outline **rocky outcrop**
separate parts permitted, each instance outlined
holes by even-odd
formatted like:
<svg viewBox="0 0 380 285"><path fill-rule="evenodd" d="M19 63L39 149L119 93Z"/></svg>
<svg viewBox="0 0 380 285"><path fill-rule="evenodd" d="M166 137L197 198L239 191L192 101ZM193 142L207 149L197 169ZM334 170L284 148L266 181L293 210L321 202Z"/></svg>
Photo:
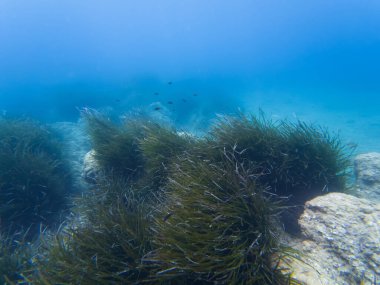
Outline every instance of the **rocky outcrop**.
<svg viewBox="0 0 380 285"><path fill-rule="evenodd" d="M371 153L361 154L356 157L354 163L356 179L356 183L358 194L361 197L380 202L380 153L373 152Z"/></svg>
<svg viewBox="0 0 380 285"><path fill-rule="evenodd" d="M307 284L358 284L362 281L366 284L372 284L375 277L380 281L380 204L342 193L332 193L316 198L306 203L304 212L299 220L303 239L292 239L288 244L299 250L302 262L295 259L290 261L293 272L293 277Z"/></svg>

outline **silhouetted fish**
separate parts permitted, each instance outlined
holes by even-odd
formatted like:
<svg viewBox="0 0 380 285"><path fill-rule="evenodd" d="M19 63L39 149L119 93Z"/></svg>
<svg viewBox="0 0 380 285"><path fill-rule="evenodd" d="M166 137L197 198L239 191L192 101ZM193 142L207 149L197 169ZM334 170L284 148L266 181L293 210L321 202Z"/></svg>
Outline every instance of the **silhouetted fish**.
<svg viewBox="0 0 380 285"><path fill-rule="evenodd" d="M172 85L172 83L174 82L170 81L166 84L171 85Z"/></svg>
<svg viewBox="0 0 380 285"><path fill-rule="evenodd" d="M173 104L173 102L171 101L166 102L169 104Z"/></svg>
<svg viewBox="0 0 380 285"><path fill-rule="evenodd" d="M186 99L182 99L182 100L185 104L187 101Z"/></svg>
<svg viewBox="0 0 380 285"><path fill-rule="evenodd" d="M163 217L163 221L166 222L173 214L173 212L171 212L169 213Z"/></svg>
<svg viewBox="0 0 380 285"><path fill-rule="evenodd" d="M161 110L161 107L158 106L153 109L156 111Z"/></svg>
<svg viewBox="0 0 380 285"><path fill-rule="evenodd" d="M159 93L157 92L155 92L154 95L159 95Z"/></svg>
<svg viewBox="0 0 380 285"><path fill-rule="evenodd" d="M194 93L193 96L198 96L198 94L196 93Z"/></svg>

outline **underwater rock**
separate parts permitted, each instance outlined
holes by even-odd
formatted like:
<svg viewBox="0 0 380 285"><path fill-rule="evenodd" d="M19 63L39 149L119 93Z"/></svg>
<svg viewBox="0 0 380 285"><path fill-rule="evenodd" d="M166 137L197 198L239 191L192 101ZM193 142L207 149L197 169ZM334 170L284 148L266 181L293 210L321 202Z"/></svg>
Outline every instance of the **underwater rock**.
<svg viewBox="0 0 380 285"><path fill-rule="evenodd" d="M96 179L99 175L100 167L95 157L96 155L95 149L94 151L93 149L86 153L83 162L82 177L87 183L91 184L95 184L96 183Z"/></svg>
<svg viewBox="0 0 380 285"><path fill-rule="evenodd" d="M380 153L373 152L371 153L361 154L356 157L354 162L357 188L358 193L361 197L370 199L380 201Z"/></svg>
<svg viewBox="0 0 380 285"><path fill-rule="evenodd" d="M299 240L293 239L289 244L299 251L302 262L298 260L292 260L290 264L293 271L293 277L307 284L358 284L362 281L366 284L372 284L376 277L378 281L380 277L380 204L364 199L341 193L332 193L316 198L306 203L304 212L298 220L302 231L303 239Z"/></svg>

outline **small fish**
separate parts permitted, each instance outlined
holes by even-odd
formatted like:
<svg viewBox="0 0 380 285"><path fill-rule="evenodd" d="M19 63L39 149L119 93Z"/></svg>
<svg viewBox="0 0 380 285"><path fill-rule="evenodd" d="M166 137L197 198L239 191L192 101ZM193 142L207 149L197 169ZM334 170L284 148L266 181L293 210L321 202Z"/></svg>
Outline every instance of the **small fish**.
<svg viewBox="0 0 380 285"><path fill-rule="evenodd" d="M158 106L153 109L156 111L162 110L161 109L161 107Z"/></svg>
<svg viewBox="0 0 380 285"><path fill-rule="evenodd" d="M114 100L117 102L118 102L122 101L119 99Z"/></svg>
<svg viewBox="0 0 380 285"><path fill-rule="evenodd" d="M168 101L167 104L173 104L173 102L172 101Z"/></svg>
<svg viewBox="0 0 380 285"><path fill-rule="evenodd" d="M166 84L171 85L172 85L172 83L174 82L170 81Z"/></svg>
<svg viewBox="0 0 380 285"><path fill-rule="evenodd" d="M182 99L182 102L186 103L188 101L186 99Z"/></svg>
<svg viewBox="0 0 380 285"><path fill-rule="evenodd" d="M173 214L173 212L169 212L168 214L163 217L163 221L166 222Z"/></svg>
<svg viewBox="0 0 380 285"><path fill-rule="evenodd" d="M199 95L196 93L193 94L194 98L195 97Z"/></svg>
<svg viewBox="0 0 380 285"><path fill-rule="evenodd" d="M156 95L156 96L160 94L157 92L155 92L154 95Z"/></svg>

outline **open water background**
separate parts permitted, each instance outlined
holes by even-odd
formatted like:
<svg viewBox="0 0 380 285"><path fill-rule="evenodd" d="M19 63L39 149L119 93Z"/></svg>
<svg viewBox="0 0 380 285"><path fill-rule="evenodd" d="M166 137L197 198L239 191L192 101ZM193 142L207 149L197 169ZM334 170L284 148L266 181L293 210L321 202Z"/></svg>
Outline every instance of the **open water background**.
<svg viewBox="0 0 380 285"><path fill-rule="evenodd" d="M230 114L240 110L244 112L257 112L260 108L273 119L287 118L315 122L341 134L347 142L358 143L358 152L380 151L380 2L367 0L360 1L346 0L327 1L223 0L149 0L133 1L112 0L108 1L92 0L0 0L0 111L6 116L29 116L45 122L77 121L79 117L78 107L98 108L116 117L137 108L159 118L168 118L180 128L195 132L203 130L217 114Z"/></svg>

